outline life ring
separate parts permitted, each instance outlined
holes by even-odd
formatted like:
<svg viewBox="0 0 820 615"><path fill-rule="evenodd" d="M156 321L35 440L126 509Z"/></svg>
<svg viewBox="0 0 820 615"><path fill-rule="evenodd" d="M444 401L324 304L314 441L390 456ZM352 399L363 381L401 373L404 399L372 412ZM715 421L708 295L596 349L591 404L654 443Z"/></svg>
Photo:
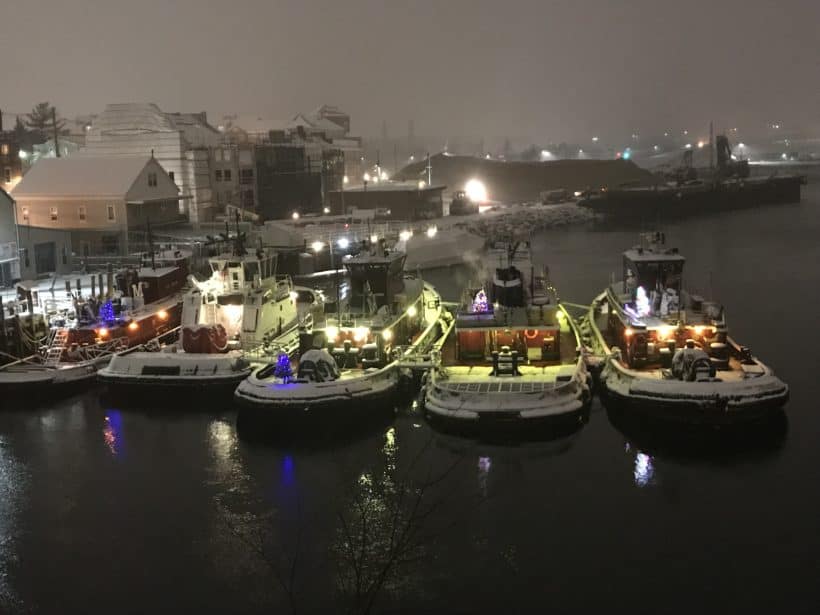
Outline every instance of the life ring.
<svg viewBox="0 0 820 615"><path fill-rule="evenodd" d="M538 331L536 330L524 330L524 335L526 339L531 340L535 339L538 335Z"/></svg>

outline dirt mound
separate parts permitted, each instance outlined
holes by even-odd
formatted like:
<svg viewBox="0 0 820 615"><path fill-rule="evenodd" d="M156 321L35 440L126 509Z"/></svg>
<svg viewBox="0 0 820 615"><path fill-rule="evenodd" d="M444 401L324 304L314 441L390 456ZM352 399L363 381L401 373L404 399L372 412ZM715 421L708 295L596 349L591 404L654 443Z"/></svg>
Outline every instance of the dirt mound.
<svg viewBox="0 0 820 615"><path fill-rule="evenodd" d="M461 190L469 179L476 178L482 181L486 186L491 200L510 202L538 200L541 191L562 188L571 190L596 189L603 187L614 187L624 184L658 184L658 177L626 160L563 160L544 162L508 162L464 156L452 156L439 154L431 158L433 183L447 185L449 191ZM426 161L422 160L407 166L397 173L394 179L415 181L426 177Z"/></svg>

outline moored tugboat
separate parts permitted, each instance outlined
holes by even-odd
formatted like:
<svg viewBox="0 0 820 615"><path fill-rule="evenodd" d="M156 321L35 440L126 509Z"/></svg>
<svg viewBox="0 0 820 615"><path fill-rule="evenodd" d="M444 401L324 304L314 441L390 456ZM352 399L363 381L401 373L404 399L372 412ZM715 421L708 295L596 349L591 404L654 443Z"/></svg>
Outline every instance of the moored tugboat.
<svg viewBox="0 0 820 615"><path fill-rule="evenodd" d="M236 390L235 399L241 407L240 421L260 419L269 424L293 426L316 425L315 420L330 425L346 424L393 410L390 400L400 383L400 359L419 356L426 352L441 335L447 315L434 288L419 278L404 273L405 252L387 249L382 241L368 245L363 242L359 253L346 259L344 264L349 280L349 295L336 302L336 314L324 314L324 322L317 322L312 333L301 333L299 356L292 361L284 353L275 361L254 371Z"/></svg>
<svg viewBox="0 0 820 615"><path fill-rule="evenodd" d="M164 394L204 392L209 395L232 394L238 383L250 374L255 360L257 366L268 353L291 352L297 347L300 320L297 311L297 295L288 276L276 275L277 254L260 249L250 254L245 248L242 234L238 233L232 251L210 259L211 276L203 281L193 280L193 287L185 296L182 311L181 335L178 342L167 346L158 352L133 352L117 356L98 375L111 394L150 390Z"/></svg>
<svg viewBox="0 0 820 615"><path fill-rule="evenodd" d="M682 288L682 278L685 259L675 248L666 248L663 233L651 233L642 237L642 244L623 253L623 280L611 284L590 306L588 317L596 351L603 359L600 382L604 399L610 406L643 413L651 417L700 424L728 424L745 422L760 418L785 404L789 396L789 388L770 369L729 336L723 306Z"/></svg>
<svg viewBox="0 0 820 615"><path fill-rule="evenodd" d="M516 243L502 249L502 260L508 261L495 268L488 295L483 287L468 289L454 325L442 347L436 366L428 375L424 391L424 404L427 417L433 424L468 431L485 428L496 429L504 427L556 424L559 418L579 421L590 399L589 380L578 329L544 274L537 275L530 259L529 248ZM492 260L497 256L496 250L489 255Z"/></svg>
<svg viewBox="0 0 820 615"><path fill-rule="evenodd" d="M49 314L50 326L46 340L36 355L0 367L0 393L19 396L33 400L89 385L95 380L98 370L108 364L114 356L173 334L179 327L184 293L187 281L190 254L177 250L166 250L143 255L140 267L109 273L108 291L104 293L101 273L98 295L94 288L88 296L83 296L80 287L74 293L66 282L66 295L70 297L71 307L62 307Z"/></svg>

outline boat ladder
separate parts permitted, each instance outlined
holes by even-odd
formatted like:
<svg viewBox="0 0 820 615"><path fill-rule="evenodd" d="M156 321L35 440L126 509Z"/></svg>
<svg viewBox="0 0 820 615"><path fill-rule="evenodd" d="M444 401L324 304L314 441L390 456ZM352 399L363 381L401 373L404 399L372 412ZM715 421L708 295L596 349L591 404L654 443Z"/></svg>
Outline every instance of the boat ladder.
<svg viewBox="0 0 820 615"><path fill-rule="evenodd" d="M44 363L49 366L55 366L59 363L66 345L68 337L68 331L64 328L58 328L55 331L50 344L47 350Z"/></svg>

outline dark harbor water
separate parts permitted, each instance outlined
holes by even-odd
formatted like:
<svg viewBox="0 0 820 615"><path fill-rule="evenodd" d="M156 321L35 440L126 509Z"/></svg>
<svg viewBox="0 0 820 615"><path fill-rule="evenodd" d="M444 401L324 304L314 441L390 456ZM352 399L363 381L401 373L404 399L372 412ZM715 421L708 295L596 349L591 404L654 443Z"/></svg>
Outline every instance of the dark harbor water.
<svg viewBox="0 0 820 615"><path fill-rule="evenodd" d="M820 436L817 308L820 298L820 190L812 184L803 203L706 216L662 226L668 237L688 258L686 279L725 302L731 332L792 386L786 416L757 431L732 437L647 431L609 415L596 399L584 426L546 441L482 442L432 432L409 401L392 421L307 444L237 430L236 412L230 407L189 406L162 410L148 397L134 409L101 404L95 391L36 409L14 409L4 402L0 414L0 613L272 613L362 610L372 604L374 612L760 612L816 612L819 605ZM535 239L534 255L550 265L552 277L566 301L588 302L620 267L620 252L637 241L638 224L545 232ZM467 274L457 268L427 276L454 300Z"/></svg>

